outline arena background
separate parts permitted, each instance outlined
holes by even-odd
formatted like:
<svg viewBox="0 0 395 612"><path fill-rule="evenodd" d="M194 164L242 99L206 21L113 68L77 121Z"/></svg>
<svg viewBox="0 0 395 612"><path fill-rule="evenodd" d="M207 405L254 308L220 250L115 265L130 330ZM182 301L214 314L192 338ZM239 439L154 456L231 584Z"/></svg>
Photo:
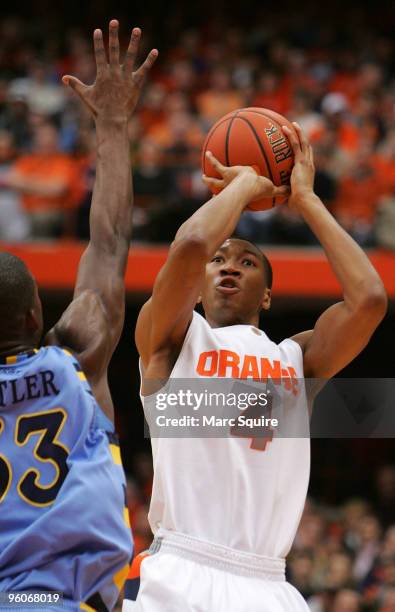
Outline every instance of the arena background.
<svg viewBox="0 0 395 612"><path fill-rule="evenodd" d="M144 49L157 46L161 54L130 130L136 178L136 228L129 268L125 331L110 367L110 382L117 414L117 425L128 482L129 507L138 551L148 547L151 537L146 518L152 479L149 441L144 439L142 413L138 395L138 360L133 338L136 317L176 228L207 196L198 182L200 141L213 121L212 104L198 96L215 91L215 70L220 81L226 71L229 79L217 95L248 105L259 102L292 117L304 118L316 149L319 180L317 187L325 203L369 253L383 277L391 299L388 314L363 353L339 377L394 378L395 208L395 7L389 2L333 2L324 6L317 2L241 3L220 1L131 3L43 1L0 7L0 142L6 131L15 141L11 151L0 148L0 180L25 154L37 153L34 135L49 121L55 128L60 149L77 167L78 185L77 196L66 190L67 201L57 202L59 217L49 230L35 226L36 209L25 202L22 190L0 182L0 246L24 257L40 283L47 329L56 321L71 297L77 261L87 235L87 219L94 168L91 126L67 92L59 95L59 77L66 71L88 78L94 73L89 57L91 33L96 26L106 29L109 18L119 18L124 39L134 24L143 28ZM312 440L312 472L307 506L289 563L289 578L305 595L313 612L395 611L395 446L392 439ZM296 220L280 217L251 217L240 232L259 241L274 262L274 305L261 324L274 341L312 327L321 312L340 296L339 288L314 241ZM16 226L23 228L10 236L7 215L2 214L2 204L11 197ZM145 166L154 169L159 180L150 184ZM161 129L155 129L155 113L161 114ZM32 84L43 89L34 97Z"/></svg>

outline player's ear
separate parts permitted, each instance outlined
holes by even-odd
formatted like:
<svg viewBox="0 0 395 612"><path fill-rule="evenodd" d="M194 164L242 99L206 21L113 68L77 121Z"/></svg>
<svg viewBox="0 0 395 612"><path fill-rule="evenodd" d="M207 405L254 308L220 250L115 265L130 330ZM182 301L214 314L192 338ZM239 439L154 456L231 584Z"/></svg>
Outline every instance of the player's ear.
<svg viewBox="0 0 395 612"><path fill-rule="evenodd" d="M36 333L40 326L38 318L36 313L34 309L32 308L26 313L25 320L26 329L31 333Z"/></svg>
<svg viewBox="0 0 395 612"><path fill-rule="evenodd" d="M261 304L262 309L265 310L269 310L271 306L271 289L267 288L266 288L264 292L264 295Z"/></svg>

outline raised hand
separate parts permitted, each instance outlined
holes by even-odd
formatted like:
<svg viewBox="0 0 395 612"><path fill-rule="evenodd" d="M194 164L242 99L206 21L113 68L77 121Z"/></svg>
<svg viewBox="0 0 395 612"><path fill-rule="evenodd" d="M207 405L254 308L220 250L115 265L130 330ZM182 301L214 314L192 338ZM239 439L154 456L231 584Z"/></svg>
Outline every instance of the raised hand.
<svg viewBox="0 0 395 612"><path fill-rule="evenodd" d="M135 109L146 75L156 60L158 53L157 49L152 49L141 66L134 71L135 62L141 35L141 31L138 27L133 29L123 65L120 64L119 55L119 38L118 34L119 24L117 20L111 20L109 24L109 42L108 63L103 41L103 35L101 29L96 29L93 34L95 55L97 71L95 83L87 86L74 76L68 75L63 76L62 81L76 92L90 111L96 120L127 121Z"/></svg>
<svg viewBox="0 0 395 612"><path fill-rule="evenodd" d="M282 197L289 195L289 186L276 186L267 178L257 174L253 167L247 166L232 166L228 167L221 164L210 151L206 151L206 156L213 167L221 177L220 179L208 177L203 175L202 180L213 192L218 193L238 177L243 176L251 183L252 193L251 201L259 200L266 197L271 198L279 196Z"/></svg>
<svg viewBox="0 0 395 612"><path fill-rule="evenodd" d="M288 204L291 208L298 209L298 202L306 196L310 196L313 192L315 171L314 164L313 150L304 133L298 123L294 122L293 125L295 131L291 130L286 126L281 127L287 136L293 149L295 161L290 180L291 186L291 196L289 197Z"/></svg>

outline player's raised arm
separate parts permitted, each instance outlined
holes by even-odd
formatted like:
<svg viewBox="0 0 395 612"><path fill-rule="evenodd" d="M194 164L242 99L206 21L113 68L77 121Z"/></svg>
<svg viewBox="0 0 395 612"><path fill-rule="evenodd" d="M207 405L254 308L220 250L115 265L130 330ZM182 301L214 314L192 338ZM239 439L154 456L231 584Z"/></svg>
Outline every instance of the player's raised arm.
<svg viewBox="0 0 395 612"><path fill-rule="evenodd" d="M154 354L165 349L176 355L183 342L194 308L199 296L206 264L214 255L219 247L234 231L242 212L249 202L262 197L271 197L288 195L288 187L276 187L269 179L258 176L252 168L241 166L225 167L208 151L210 161L222 178L218 179L203 177L206 183L222 190L219 194L207 202L186 221L179 229L169 251L168 259L158 275L154 286L152 298L143 306L138 319L136 331L136 342L145 368Z"/></svg>
<svg viewBox="0 0 395 612"><path fill-rule="evenodd" d="M49 342L69 347L77 354L103 408L110 412L112 408L106 380L106 371L109 361L121 334L124 318L124 279L132 227L132 186L130 152L127 125L137 103L144 79L158 54L156 50L151 51L142 65L134 72L134 68L141 32L137 27L133 29L123 65L120 65L119 55L118 21L112 20L109 26L109 51L107 59L101 30L94 30L94 44L97 72L95 84L88 86L71 76L63 76L63 82L74 90L91 112L95 121L97 141L97 157L96 176L90 216L90 241L80 261L73 302L49 335Z"/></svg>
<svg viewBox="0 0 395 612"><path fill-rule="evenodd" d="M317 237L324 249L329 262L343 290L343 300L327 309L319 318L314 329L297 335L293 338L301 345L304 352L304 371L306 377L330 378L354 359L367 344L371 336L385 315L387 304L387 297L382 281L366 255L353 239L342 229L313 191L314 175L314 166L312 149L300 127L295 123L296 134L284 126L283 129L292 144L295 156L295 164L291 178L292 194L288 204L300 213Z"/></svg>

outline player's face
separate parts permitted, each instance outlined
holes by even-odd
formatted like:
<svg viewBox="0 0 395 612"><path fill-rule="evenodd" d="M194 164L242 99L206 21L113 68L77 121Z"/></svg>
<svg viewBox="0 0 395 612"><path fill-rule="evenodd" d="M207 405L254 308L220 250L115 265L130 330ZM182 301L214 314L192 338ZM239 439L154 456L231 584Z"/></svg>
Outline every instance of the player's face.
<svg viewBox="0 0 395 612"><path fill-rule="evenodd" d="M202 301L206 317L212 326L224 326L236 324L247 324L258 325L259 313L262 308L266 309L270 308L270 291L266 286L265 270L261 255L258 249L247 241L236 239L228 239L218 250L206 267L206 275L204 287L202 294Z"/></svg>

